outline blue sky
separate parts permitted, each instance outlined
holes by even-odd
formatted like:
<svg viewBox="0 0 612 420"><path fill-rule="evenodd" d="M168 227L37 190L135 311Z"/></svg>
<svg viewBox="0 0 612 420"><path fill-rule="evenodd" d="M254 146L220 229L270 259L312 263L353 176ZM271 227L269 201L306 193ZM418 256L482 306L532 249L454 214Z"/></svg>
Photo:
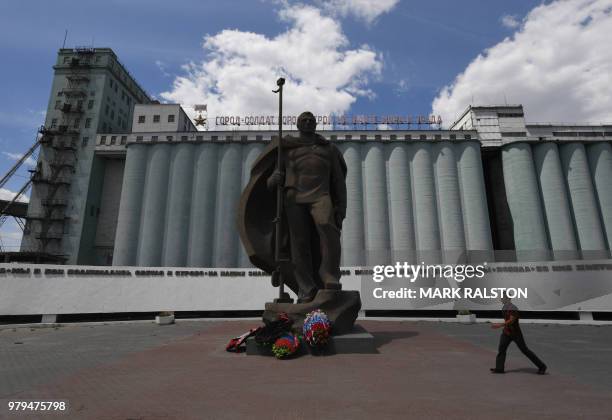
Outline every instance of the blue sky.
<svg viewBox="0 0 612 420"><path fill-rule="evenodd" d="M320 107L315 111L360 114L396 115L442 113L447 123L471 102L503 102L504 96L512 103L524 103L532 119L584 120L590 117L611 122L610 47L612 0L522 1L445 0L433 1L385 0L341 0L300 2L271 0L198 1L194 0L156 1L103 1L31 0L0 2L0 50L4 65L0 67L0 169L4 174L14 162L14 155L25 151L34 141L37 126L43 124L52 78L52 66L67 29L66 47L89 45L112 48L122 62L148 92L158 98L186 103L209 103L209 114L246 113L273 105L275 100L268 87L274 87L275 77L266 66L248 54L250 48L259 47L290 76L286 91L289 108L297 112L299 107ZM315 46L296 56L272 51L278 46L307 45L315 41ZM10 191L18 190L28 174L23 172L7 186ZM336 39L318 53L316 42L326 43L330 38ZM322 70L327 59L331 63L329 75ZM559 104L557 96L562 92L565 103ZM192 63L190 72L183 66Z"/></svg>

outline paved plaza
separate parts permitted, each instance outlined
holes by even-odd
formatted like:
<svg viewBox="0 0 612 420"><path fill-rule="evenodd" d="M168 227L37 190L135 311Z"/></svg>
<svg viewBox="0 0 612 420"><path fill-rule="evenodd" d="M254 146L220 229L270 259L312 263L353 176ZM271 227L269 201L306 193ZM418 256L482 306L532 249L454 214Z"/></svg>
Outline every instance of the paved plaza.
<svg viewBox="0 0 612 420"><path fill-rule="evenodd" d="M435 322L387 321L358 321L375 336L378 354L342 354L331 356L307 356L282 361L267 357L226 353L224 347L229 339L259 324L258 320L218 321L178 321L176 325L160 326L146 322L101 325L71 325L54 328L14 328L0 325L0 418L149 419L230 419L253 418L280 419L429 419L612 419L612 326L577 326L534 324L522 326L527 343L549 366L549 374L540 376L514 345L510 346L505 375L492 375L488 369L494 365L499 330L491 330L488 324L465 325ZM67 412L14 413L8 411L7 401L67 401Z"/></svg>

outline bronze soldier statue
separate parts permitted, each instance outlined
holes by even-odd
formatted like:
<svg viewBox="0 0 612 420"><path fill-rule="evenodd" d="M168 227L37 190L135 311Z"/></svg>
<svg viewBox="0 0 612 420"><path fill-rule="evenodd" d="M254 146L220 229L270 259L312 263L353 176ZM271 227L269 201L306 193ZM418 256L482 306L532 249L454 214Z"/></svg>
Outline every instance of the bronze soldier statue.
<svg viewBox="0 0 612 420"><path fill-rule="evenodd" d="M274 258L274 226L276 198L273 192L279 184L283 187L283 206L281 247L284 257L289 262L281 266L284 282L298 297L298 303L307 303L312 301L320 289L340 290L340 263L341 249L340 234L346 211L347 196L345 179L347 170L345 162L337 147L315 132L316 120L312 113L304 112L297 119L299 137L287 136L282 139L283 167L275 170L278 137L273 140L254 163L251 172L251 178L241 197L238 215L239 230L242 242L252 263L268 273L273 273L277 267Z"/></svg>

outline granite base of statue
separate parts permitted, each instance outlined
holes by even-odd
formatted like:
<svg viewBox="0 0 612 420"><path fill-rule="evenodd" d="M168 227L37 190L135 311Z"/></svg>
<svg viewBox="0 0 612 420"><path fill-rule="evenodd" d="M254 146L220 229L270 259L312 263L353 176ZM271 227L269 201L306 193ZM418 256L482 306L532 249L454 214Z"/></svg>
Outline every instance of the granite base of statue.
<svg viewBox="0 0 612 420"><path fill-rule="evenodd" d="M325 312L332 325L332 334L339 335L350 333L352 331L361 307L360 295L358 291L346 291L340 290L320 289L316 294L313 300L307 303L266 303L263 318L264 322L275 321L278 317L279 313L285 312L294 322L293 326L301 329L306 315L314 310L319 309Z"/></svg>

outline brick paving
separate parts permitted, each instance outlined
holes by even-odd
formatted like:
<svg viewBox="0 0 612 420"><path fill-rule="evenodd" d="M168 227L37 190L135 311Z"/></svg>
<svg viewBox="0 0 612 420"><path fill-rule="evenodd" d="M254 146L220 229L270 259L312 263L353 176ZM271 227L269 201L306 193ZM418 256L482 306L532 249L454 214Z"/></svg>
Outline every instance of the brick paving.
<svg viewBox="0 0 612 420"><path fill-rule="evenodd" d="M63 327L56 329L0 329L0 418L149 419L234 419L241 418L292 419L391 419L395 418L438 419L610 419L612 415L612 364L605 360L610 354L612 327L584 327L529 325L524 328L528 343L549 366L551 373L541 377L515 347L511 346L505 375L491 375L488 370L494 362L497 333L484 324L470 325L384 321L360 321L376 338L378 354L349 354L317 357L308 356L282 361L264 357L225 353L224 347L228 339L257 324L253 321L180 321L175 325L137 324ZM7 411L7 400L66 400L71 408L65 413L14 414Z"/></svg>

